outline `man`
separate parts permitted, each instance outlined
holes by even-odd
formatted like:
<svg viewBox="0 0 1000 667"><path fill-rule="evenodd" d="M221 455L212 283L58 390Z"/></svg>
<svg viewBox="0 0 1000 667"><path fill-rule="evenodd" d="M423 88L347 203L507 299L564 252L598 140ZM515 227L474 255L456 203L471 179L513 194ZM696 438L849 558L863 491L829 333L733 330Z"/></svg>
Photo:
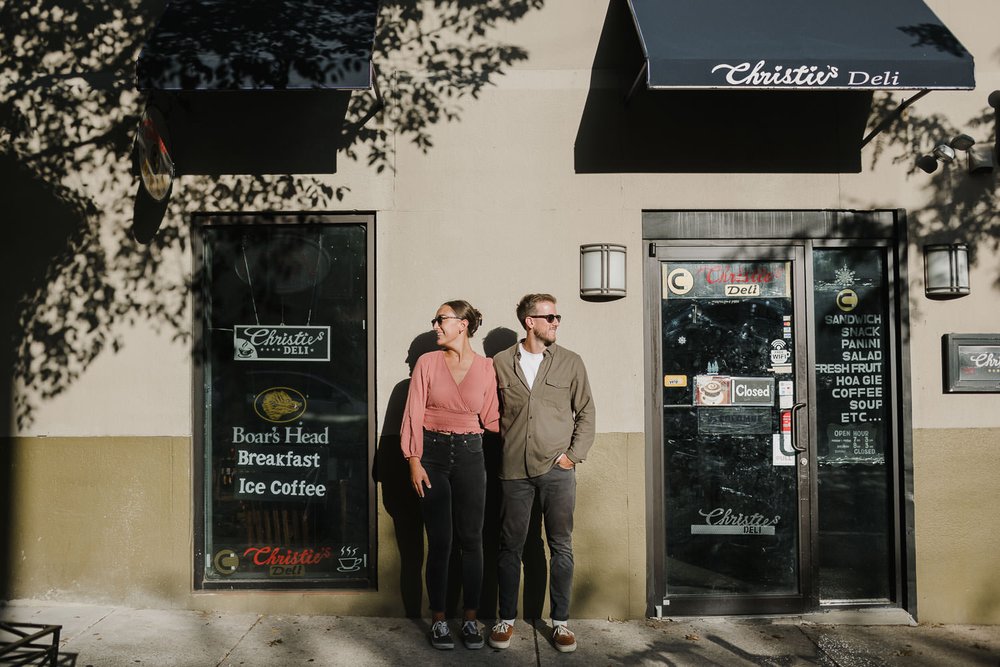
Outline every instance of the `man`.
<svg viewBox="0 0 1000 667"><path fill-rule="evenodd" d="M552 641L559 652L574 652L577 640L567 625L574 564L572 548L572 534L576 489L575 466L583 461L595 437L595 409L584 364L578 355L555 344L561 317L556 310L556 299L548 294L528 294L517 305L517 316L527 335L521 341L494 357L498 380L503 444L500 476L502 493L500 550L498 558L500 614L488 640L492 648L507 649L513 636L520 585L522 558L534 497L539 497L550 556L550 609L553 627Z"/></svg>

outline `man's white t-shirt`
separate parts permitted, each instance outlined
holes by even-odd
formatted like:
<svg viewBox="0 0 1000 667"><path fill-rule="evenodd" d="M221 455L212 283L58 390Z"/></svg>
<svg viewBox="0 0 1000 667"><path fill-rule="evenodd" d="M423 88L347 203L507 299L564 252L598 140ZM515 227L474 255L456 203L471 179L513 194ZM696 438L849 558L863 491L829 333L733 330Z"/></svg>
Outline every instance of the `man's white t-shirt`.
<svg viewBox="0 0 1000 667"><path fill-rule="evenodd" d="M531 353L526 350L523 345L519 345L520 357L519 364L527 382L529 388L532 387L539 368L545 353Z"/></svg>

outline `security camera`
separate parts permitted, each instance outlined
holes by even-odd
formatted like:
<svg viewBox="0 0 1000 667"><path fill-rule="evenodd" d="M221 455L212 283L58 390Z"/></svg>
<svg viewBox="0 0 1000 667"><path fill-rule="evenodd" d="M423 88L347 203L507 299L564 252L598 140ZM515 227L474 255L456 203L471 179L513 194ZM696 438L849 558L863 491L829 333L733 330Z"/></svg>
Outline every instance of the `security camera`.
<svg viewBox="0 0 1000 667"><path fill-rule="evenodd" d="M950 163L955 160L956 155L955 150L950 146L946 144L940 144L933 149L933 156L938 160L945 163Z"/></svg>
<svg viewBox="0 0 1000 667"><path fill-rule="evenodd" d="M972 137L966 134L959 134L949 142L949 146L955 150L968 151L976 142Z"/></svg>

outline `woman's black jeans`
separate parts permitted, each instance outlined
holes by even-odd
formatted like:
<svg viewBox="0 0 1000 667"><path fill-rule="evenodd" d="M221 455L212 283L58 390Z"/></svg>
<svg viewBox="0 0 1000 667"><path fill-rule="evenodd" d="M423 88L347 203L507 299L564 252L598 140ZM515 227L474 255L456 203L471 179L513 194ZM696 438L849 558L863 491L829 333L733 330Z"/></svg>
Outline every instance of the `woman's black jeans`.
<svg viewBox="0 0 1000 667"><path fill-rule="evenodd" d="M475 610L479 608L482 585L483 564L482 533L483 529L486 491L486 475L481 434L444 434L424 430L422 462L432 488L425 488L421 506L428 542L426 570L426 585L431 612L444 612L453 533L457 539L461 553L464 609Z"/></svg>

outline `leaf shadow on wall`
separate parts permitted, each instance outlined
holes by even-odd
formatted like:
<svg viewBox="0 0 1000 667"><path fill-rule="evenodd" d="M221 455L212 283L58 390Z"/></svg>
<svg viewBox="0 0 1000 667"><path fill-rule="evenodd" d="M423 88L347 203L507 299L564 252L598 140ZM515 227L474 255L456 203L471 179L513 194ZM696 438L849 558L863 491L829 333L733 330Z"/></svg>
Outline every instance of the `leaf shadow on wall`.
<svg viewBox="0 0 1000 667"><path fill-rule="evenodd" d="M189 275L190 245L187 212L210 210L337 210L350 198L350 187L333 179L291 173L185 179L175 188L162 225L147 246L137 245L130 234L137 180L132 168L132 143L143 102L134 90L134 60L167 0L142 0L134 7L112 0L78 4L69 9L54 0L40 0L30 12L0 11L3 32L11 47L0 54L0 171L5 183L5 274L2 288L7 344L0 368L24 386L24 392L5 391L4 425L9 433L31 428L39 404L65 392L101 354L117 352L126 342L121 332L136 324L147 325L176 342L192 343L189 295L198 277ZM528 58L525 49L496 41L497 31L544 5L543 0L428 0L386 0L380 4L374 56L388 104L371 123L375 102L371 93L351 95L340 142L343 155L377 174L394 168L393 146L407 141L426 153L433 149L435 127L446 121L461 121L464 102L475 97L510 65ZM0 522L4 548L10 546L12 517L12 454L9 446L0 447ZM0 560L0 593L10 589L10 563ZM420 69L422 77L399 68Z"/></svg>
<svg viewBox="0 0 1000 667"><path fill-rule="evenodd" d="M110 170L107 179L71 194L92 208L90 220L79 217L76 227L90 225L94 231L80 239L73 256L60 259L64 272L79 264L104 277L99 286L73 283L74 275L65 275L44 297L24 301L25 321L36 325L40 309L64 315L63 320L17 332L21 351L15 369L35 398L59 394L103 351L124 343L109 332L113 323L149 322L160 331L185 342L191 339L187 298L192 280L162 274L163 262L185 258L189 245L186 212L200 210L335 210L350 198L350 187L335 180L296 173L264 173L262 168L243 176L185 179L176 184L162 225L148 246L136 246L129 233L137 182L132 169L131 144L142 103L133 90L134 58L166 2L149 0L122 23L117 2L101 1L57 20L54 3L42 3L39 16L3 13L4 29L20 46L16 53L0 55L0 76L17 84L0 92L0 152L21 163L42 181L55 185ZM372 174L394 169L393 146L407 141L423 152L433 151L435 127L445 121L460 121L464 102L474 98L512 64L528 58L525 49L495 41L495 31L544 5L542 0L476 2L389 0L380 3L374 56L388 103L371 122L360 123L378 110L370 90L351 95L339 144L344 157L365 164ZM15 417L23 428L32 424L34 404L28 398L19 405ZM45 333L58 327L73 330L72 336L57 337ZM113 38L118 48L109 56L101 45ZM38 349L30 369L24 358L26 349ZM70 374L60 364L67 357L78 362ZM305 163L292 157L284 167ZM82 63L97 63L79 72Z"/></svg>
<svg viewBox="0 0 1000 667"><path fill-rule="evenodd" d="M921 188L926 194L924 205L908 211L910 242L918 248L930 244L964 243L968 245L970 265L975 265L984 258L995 257L1000 248L1000 217L997 212L1000 189L1000 164L991 171L986 170L969 173L963 152L950 164L940 164L932 174L926 174L917 165L917 159L959 134L967 133L977 140L976 149L995 152L996 139L1000 126L996 111L988 106L958 126L949 117L939 113L922 113L912 106L903 117L876 138L872 155L872 167L885 160L906 170L907 177L914 187ZM873 117L884 117L902 101L895 93L886 93L876 97ZM991 287L1000 292L1000 266ZM921 284L923 276L914 276L916 284Z"/></svg>

